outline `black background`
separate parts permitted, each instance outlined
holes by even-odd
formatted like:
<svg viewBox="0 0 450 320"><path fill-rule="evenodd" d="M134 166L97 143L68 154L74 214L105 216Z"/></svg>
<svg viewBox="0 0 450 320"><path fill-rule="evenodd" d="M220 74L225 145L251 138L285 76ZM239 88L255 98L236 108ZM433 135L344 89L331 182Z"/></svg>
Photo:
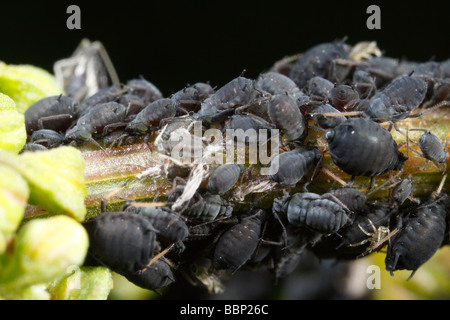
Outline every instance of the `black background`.
<svg viewBox="0 0 450 320"><path fill-rule="evenodd" d="M168 1L92 1L24 2L2 1L0 19L1 34L0 45L0 60L12 64L34 64L52 72L53 62L70 56L82 38L101 41L107 49L122 82L141 75L158 86L164 95L168 95L190 83L207 80L214 86L221 86L237 76L246 68L246 77L255 77L282 57L304 51L317 44L347 37L347 43L352 44L365 40L375 41L387 56L417 61L444 60L449 58L449 35L448 6L444 0L423 2L413 1L350 1L346 0L326 1ZM81 10L81 30L69 30L66 26L67 15L66 10L70 4L77 4ZM366 10L370 4L377 4L381 10L381 30L369 30L366 26L367 15Z"/></svg>

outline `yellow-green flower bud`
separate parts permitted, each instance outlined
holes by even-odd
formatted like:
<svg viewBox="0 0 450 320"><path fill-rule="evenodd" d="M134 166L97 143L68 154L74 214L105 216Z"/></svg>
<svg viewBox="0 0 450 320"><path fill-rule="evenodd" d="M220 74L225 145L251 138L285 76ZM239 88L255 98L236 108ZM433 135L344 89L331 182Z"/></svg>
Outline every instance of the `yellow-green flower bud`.
<svg viewBox="0 0 450 320"><path fill-rule="evenodd" d="M84 202L86 195L86 189L84 181L84 172L85 164L84 159L80 151L75 148L66 146L63 146L46 151L26 152L18 156L8 153L0 151L0 163L4 163L12 167L20 173L28 182L30 189L29 204L40 205L51 214L63 214L68 215L80 221L84 219L86 212L86 208Z"/></svg>
<svg viewBox="0 0 450 320"><path fill-rule="evenodd" d="M0 149L17 153L22 149L26 142L27 137L25 125L24 115L20 113L16 110L16 106L14 102L11 98L4 94L0 93Z"/></svg>
<svg viewBox="0 0 450 320"><path fill-rule="evenodd" d="M106 300L113 285L113 280L111 271L105 267L84 267L72 266L67 269L68 276L61 279L51 282L47 289L53 300Z"/></svg>
<svg viewBox="0 0 450 320"><path fill-rule="evenodd" d="M17 111L24 113L29 106L38 100L49 96L58 95L64 92L58 87L55 78L52 74L41 68L30 65L8 65L0 61L0 92L1 92L11 97L16 103Z"/></svg>
<svg viewBox="0 0 450 320"><path fill-rule="evenodd" d="M53 281L65 275L69 267L74 266L81 265L84 261L88 248L89 242L87 232L81 224L73 219L63 215L59 215L44 219L35 219L31 220L22 226L17 233L13 249L3 257L3 267L0 273L0 296L5 292L19 290L31 285Z"/></svg>
<svg viewBox="0 0 450 320"><path fill-rule="evenodd" d="M29 195L29 191L28 184L18 172L7 166L0 164L0 242L0 254L4 252L6 248L6 244L13 235L22 220Z"/></svg>

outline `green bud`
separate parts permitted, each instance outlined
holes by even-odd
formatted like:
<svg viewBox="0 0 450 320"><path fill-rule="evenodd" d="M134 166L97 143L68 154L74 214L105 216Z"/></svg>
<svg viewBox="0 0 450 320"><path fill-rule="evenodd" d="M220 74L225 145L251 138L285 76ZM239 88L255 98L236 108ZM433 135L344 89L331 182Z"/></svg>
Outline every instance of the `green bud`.
<svg viewBox="0 0 450 320"><path fill-rule="evenodd" d="M83 267L73 266L67 269L68 276L51 282L47 289L51 296L51 300L106 300L113 285L113 280L112 273L107 267Z"/></svg>
<svg viewBox="0 0 450 320"><path fill-rule="evenodd" d="M30 189L29 203L35 205L39 205L52 214L66 214L80 221L84 219L86 212L86 208L84 202L86 195L86 189L84 181L84 172L85 164L84 159L80 151L75 148L66 146L63 146L46 151L26 152L18 156L0 152L0 163L5 163L19 172L28 182Z"/></svg>
<svg viewBox="0 0 450 320"><path fill-rule="evenodd" d="M7 166L0 164L0 245L0 254L4 252L6 248L6 244L15 232L23 218L29 194L28 184L17 171Z"/></svg>
<svg viewBox="0 0 450 320"><path fill-rule="evenodd" d="M28 286L52 281L65 275L69 267L79 265L83 263L87 252L89 243L87 232L81 224L73 219L62 215L46 218L31 220L23 225L17 233L13 249L3 256L3 267L0 273L0 293L21 290Z"/></svg>
<svg viewBox="0 0 450 320"><path fill-rule="evenodd" d="M0 91L12 98L16 103L17 111L24 113L29 106L35 102L43 98L63 93L63 91L57 84L54 76L45 70L31 65L10 65L0 62Z"/></svg>
<svg viewBox="0 0 450 320"><path fill-rule="evenodd" d="M27 137L25 125L24 115L18 112L14 102L11 98L4 94L0 93L0 149L17 153L22 149L26 142Z"/></svg>

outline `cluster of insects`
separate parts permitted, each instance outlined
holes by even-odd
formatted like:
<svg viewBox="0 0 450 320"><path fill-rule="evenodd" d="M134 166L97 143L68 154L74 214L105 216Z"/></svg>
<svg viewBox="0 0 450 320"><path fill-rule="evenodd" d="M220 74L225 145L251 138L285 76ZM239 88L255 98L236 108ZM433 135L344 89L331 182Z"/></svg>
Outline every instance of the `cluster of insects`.
<svg viewBox="0 0 450 320"><path fill-rule="evenodd" d="M43 99L30 106L25 115L29 142L25 148L29 150L52 148L62 144L78 145L93 143L103 150L142 141L170 158L172 136L182 133L193 137L194 123L201 123L202 132L211 129L224 133L229 129L255 132L260 136L266 132L279 132L275 137L268 135L256 141L265 148L276 140L279 147L266 166L276 162L279 168L267 176L255 175L253 163L206 163L206 159L222 142L200 137L201 157L190 162L173 161L166 173L174 187L147 204L128 199L120 211L109 212L106 205L109 197L105 197L100 215L83 222L90 237L89 255L86 264L103 264L141 287L156 290L182 279L216 293L224 289L221 279L243 268L267 267L278 280L294 272L305 250L311 251L320 258L357 259L387 246L386 269L391 272L402 269L412 270L412 276L441 246L449 244L450 214L450 198L443 190L446 175L447 141L441 141L433 132L420 128L399 128L398 122L409 117L419 117L426 112L448 107L450 98L450 61L417 63L382 56L372 42L351 46L340 40L318 45L296 56L283 59L253 80L242 74L220 87L213 87L207 82L190 85L166 97L147 79L132 79L125 84L103 87L94 94L78 100L72 98L83 96L79 92L69 96L56 96ZM412 192L413 180L401 176L409 151L417 153L444 174L442 182L428 199L414 199ZM313 189L317 172L324 171L323 160L326 154L330 155L333 165L352 177L349 181L325 190ZM393 175L383 187L390 191L387 199L370 199L378 176ZM235 135L231 141L245 147L252 143L250 135ZM370 177L369 187L362 191L355 186L355 177ZM394 129L404 136L404 143L397 144L392 135ZM410 138L410 130L424 132L417 143ZM195 153L195 144L184 147L184 152ZM73 89L80 79L65 85ZM148 170L136 179L151 175ZM419 146L421 152L411 148L413 144ZM398 151L406 145L406 153ZM388 123L387 129L380 123Z"/></svg>

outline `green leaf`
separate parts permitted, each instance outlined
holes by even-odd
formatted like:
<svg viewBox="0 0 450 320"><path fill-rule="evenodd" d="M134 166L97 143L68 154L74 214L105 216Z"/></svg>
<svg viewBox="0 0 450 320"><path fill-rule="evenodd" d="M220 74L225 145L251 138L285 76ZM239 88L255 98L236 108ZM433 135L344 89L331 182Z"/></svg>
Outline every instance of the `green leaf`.
<svg viewBox="0 0 450 320"><path fill-rule="evenodd" d="M25 125L24 115L18 112L14 102L11 98L4 94L0 93L0 149L17 153L22 149L26 142L27 137Z"/></svg>
<svg viewBox="0 0 450 320"><path fill-rule="evenodd" d="M0 245L0 253L4 253L8 241L14 234L23 218L29 194L28 184L18 172L7 166L0 164Z"/></svg>
<svg viewBox="0 0 450 320"><path fill-rule="evenodd" d="M41 206L51 214L66 214L80 221L84 219L86 212L86 208L84 204L84 200L86 196L86 188L84 182L84 170L85 164L84 159L80 151L72 147L67 146L64 146L46 151L26 152L18 156L6 152L0 153L0 163L4 163L12 167L20 173L28 182L30 189L29 203Z"/></svg>
<svg viewBox="0 0 450 320"><path fill-rule="evenodd" d="M49 282L61 277L70 272L74 266L77 267L83 263L88 249L89 242L87 232L81 224L73 219L62 215L41 219L33 219L24 224L18 231L13 248L6 254L2 258L3 265L0 275L0 295L7 296L9 292L20 290L32 285Z"/></svg>
<svg viewBox="0 0 450 320"><path fill-rule="evenodd" d="M51 296L51 300L106 300L113 285L113 280L111 271L105 267L81 267L79 268L74 268L71 274L61 279L51 282L47 289Z"/></svg>
<svg viewBox="0 0 450 320"><path fill-rule="evenodd" d="M38 100L49 96L58 95L64 92L62 89L58 87L54 76L45 70L35 66L29 65L10 65L0 62L0 92L1 92L11 97L16 103L17 109L20 113L24 113L29 106Z"/></svg>

